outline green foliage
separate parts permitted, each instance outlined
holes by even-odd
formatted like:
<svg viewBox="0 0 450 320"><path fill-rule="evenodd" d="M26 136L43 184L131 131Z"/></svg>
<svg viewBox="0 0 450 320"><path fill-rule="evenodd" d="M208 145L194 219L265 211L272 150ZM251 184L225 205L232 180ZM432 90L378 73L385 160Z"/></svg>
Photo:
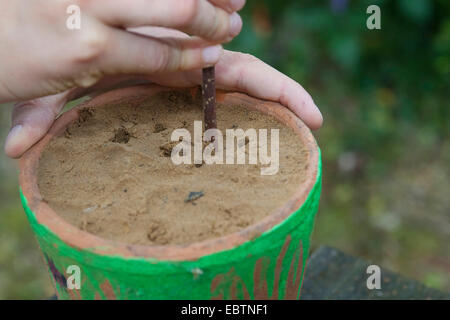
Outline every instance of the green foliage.
<svg viewBox="0 0 450 320"><path fill-rule="evenodd" d="M0 189L1 194L0 199L0 241L0 299L42 299L49 298L52 294L51 284L39 252L38 246L27 220L20 205L20 200L15 179L2 180L3 185Z"/></svg>
<svg viewBox="0 0 450 320"><path fill-rule="evenodd" d="M354 1L336 0L341 6L333 11L332 1L288 1L250 1L243 12L244 27L241 35L226 47L230 49L251 53L298 81L309 91L324 115L324 126L316 134L324 159L324 189L314 243L335 245L351 253L377 261L399 272L419 279L437 288L449 288L448 266L449 260L448 231L438 227L448 220L450 212L450 200L440 196L441 191L450 192L448 162L450 158L449 145L450 109L448 105L450 86L450 2L445 0ZM367 30L366 25L366 8L375 3L381 8L381 30Z"/></svg>

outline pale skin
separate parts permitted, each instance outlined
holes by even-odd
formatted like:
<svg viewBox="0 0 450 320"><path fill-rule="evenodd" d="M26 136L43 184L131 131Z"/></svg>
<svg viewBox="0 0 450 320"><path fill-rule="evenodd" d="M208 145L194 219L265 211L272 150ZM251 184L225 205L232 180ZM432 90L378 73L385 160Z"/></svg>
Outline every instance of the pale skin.
<svg viewBox="0 0 450 320"><path fill-rule="evenodd" d="M237 12L244 6L246 0L73 0L0 0L0 44L0 103L15 102L12 119L12 126L5 143L5 153L12 158L17 158L43 137L67 102L86 95L94 95L99 92L114 87L146 82L175 87L187 87L199 85L201 81L201 68L216 65L216 86L221 89L244 92L255 97L279 102L294 112L312 129L318 129L322 123L322 116L311 97L301 85L253 56L221 49L221 44L230 41L241 32L242 20ZM76 3L81 9L81 30L69 30L66 26L66 7Z"/></svg>

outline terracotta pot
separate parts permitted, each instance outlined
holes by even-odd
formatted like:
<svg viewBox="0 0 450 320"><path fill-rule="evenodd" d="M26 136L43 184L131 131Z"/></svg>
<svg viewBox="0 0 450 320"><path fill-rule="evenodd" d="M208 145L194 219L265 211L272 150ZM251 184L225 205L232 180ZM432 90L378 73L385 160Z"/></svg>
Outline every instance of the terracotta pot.
<svg viewBox="0 0 450 320"><path fill-rule="evenodd" d="M300 184L294 196L283 206L259 222L233 234L188 245L143 246L120 243L104 239L81 230L65 221L42 200L37 183L37 171L41 152L52 137L62 134L67 126L77 119L80 108L101 106L113 100L130 98L147 97L161 91L175 89L152 86L139 86L112 91L101 95L61 115L43 139L26 152L20 160L20 183L22 203L52 276L59 298L64 299L212 299L217 298L230 299L298 299L310 243L310 238L319 201L321 186L321 166L320 151L311 132L298 117L286 108L277 103L259 100L240 93L218 92L217 98L221 103L239 105L271 115L293 129L309 151L306 182ZM81 289L71 289L67 287L67 279L71 274L68 268L73 265L79 266L81 274Z"/></svg>

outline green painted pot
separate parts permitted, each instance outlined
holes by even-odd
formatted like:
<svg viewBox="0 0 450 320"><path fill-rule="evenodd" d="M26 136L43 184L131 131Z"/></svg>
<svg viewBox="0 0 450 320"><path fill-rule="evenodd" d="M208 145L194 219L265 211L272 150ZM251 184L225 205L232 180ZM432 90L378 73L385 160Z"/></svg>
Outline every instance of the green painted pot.
<svg viewBox="0 0 450 320"><path fill-rule="evenodd" d="M124 244L100 238L81 230L62 219L43 201L37 186L37 171L40 154L51 138L61 134L69 124L77 119L80 108L101 106L114 100L149 96L161 91L174 89L151 86L140 86L112 91L96 97L59 117L46 136L20 159L20 182L22 203L39 244L60 299L298 299L305 269L315 217L318 207L321 188L321 164L320 151L309 129L291 111L277 103L259 100L243 94L218 92L217 99L224 104L241 105L273 116L294 130L309 150L306 182L300 184L294 196L281 208L256 224L231 235L187 245L141 246ZM70 285L77 275L77 266L80 272L80 289Z"/></svg>

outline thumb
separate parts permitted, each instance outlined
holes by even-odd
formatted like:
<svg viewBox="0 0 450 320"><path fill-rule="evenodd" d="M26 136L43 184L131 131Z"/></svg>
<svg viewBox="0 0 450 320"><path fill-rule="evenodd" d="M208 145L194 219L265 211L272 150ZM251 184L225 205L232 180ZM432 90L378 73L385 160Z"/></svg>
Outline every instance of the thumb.
<svg viewBox="0 0 450 320"><path fill-rule="evenodd" d="M4 148L6 155L12 158L18 158L27 150L44 136L49 129L70 95L71 91L67 91L58 94L15 104L12 115L12 127L6 139Z"/></svg>

